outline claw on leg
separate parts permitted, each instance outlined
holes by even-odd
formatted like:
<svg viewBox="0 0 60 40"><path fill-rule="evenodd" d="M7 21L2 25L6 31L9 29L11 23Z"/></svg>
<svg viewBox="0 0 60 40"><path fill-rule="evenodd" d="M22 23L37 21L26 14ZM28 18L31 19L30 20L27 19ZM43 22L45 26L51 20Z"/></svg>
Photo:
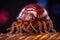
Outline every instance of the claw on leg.
<svg viewBox="0 0 60 40"><path fill-rule="evenodd" d="M15 28L17 29L16 33L19 33L19 26Z"/></svg>
<svg viewBox="0 0 60 40"><path fill-rule="evenodd" d="M24 28L24 24L23 26L21 22L20 27L20 33L18 34L23 35L22 30Z"/></svg>
<svg viewBox="0 0 60 40"><path fill-rule="evenodd" d="M56 33L56 31L53 27L49 29L55 33Z"/></svg>
<svg viewBox="0 0 60 40"><path fill-rule="evenodd" d="M45 34L46 33L50 33L47 31L47 26L45 22L43 21L42 21L44 29Z"/></svg>
<svg viewBox="0 0 60 40"><path fill-rule="evenodd" d="M11 31L9 32L7 32L11 34L13 32Z"/></svg>
<svg viewBox="0 0 60 40"><path fill-rule="evenodd" d="M56 31L53 27L53 23L51 19L49 21L49 30L52 30L55 34L56 32Z"/></svg>
<svg viewBox="0 0 60 40"><path fill-rule="evenodd" d="M39 20L38 22L39 30L40 33L44 33L42 31L42 24Z"/></svg>

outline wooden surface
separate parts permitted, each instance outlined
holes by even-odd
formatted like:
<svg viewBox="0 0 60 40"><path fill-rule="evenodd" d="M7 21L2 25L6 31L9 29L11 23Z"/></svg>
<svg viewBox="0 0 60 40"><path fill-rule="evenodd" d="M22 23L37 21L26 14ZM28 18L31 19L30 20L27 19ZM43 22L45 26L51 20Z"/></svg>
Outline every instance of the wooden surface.
<svg viewBox="0 0 60 40"><path fill-rule="evenodd" d="M60 33L53 33L45 34L47 33L44 33L40 34L30 34L26 35L28 34L23 35L17 34L8 34L10 35L6 34L0 34L0 40L60 40Z"/></svg>

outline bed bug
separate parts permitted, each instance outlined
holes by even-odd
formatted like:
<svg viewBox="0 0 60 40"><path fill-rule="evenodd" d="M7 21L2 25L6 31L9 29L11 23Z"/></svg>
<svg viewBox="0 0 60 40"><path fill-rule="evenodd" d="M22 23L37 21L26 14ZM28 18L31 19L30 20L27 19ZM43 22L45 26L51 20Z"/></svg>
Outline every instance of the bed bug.
<svg viewBox="0 0 60 40"><path fill-rule="evenodd" d="M31 27L36 31L37 34L37 30L34 28L38 26L39 28L40 33L42 33L42 26L44 28L44 32L47 33L48 33L48 32L47 28L48 30L47 25L48 23L49 27L48 25L50 31L51 30L54 32L56 32L54 28L53 29L53 25L52 21L48 15L48 13L45 8L44 8L37 4L29 4L25 6L20 12L17 18L16 19L20 22L21 22L22 27L21 25L20 28L20 33L22 33L22 29L24 29L24 28L28 30L29 30L30 26Z"/></svg>

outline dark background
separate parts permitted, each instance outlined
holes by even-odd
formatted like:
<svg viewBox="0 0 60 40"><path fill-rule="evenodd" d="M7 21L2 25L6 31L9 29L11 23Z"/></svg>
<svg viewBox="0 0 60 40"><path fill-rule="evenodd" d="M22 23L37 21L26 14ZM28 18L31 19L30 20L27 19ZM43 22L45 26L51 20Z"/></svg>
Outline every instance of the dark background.
<svg viewBox="0 0 60 40"><path fill-rule="evenodd" d="M6 33L7 32L6 29L10 27L12 22L16 20L16 18L23 7L28 4L32 3L36 3L44 7L45 9L46 7L47 12L48 10L49 15L53 22L54 26L54 27L58 33L59 31L60 33L60 2L59 4L60 1L58 0L13 0L12 1L10 0L11 1L7 0L3 1L5 0L0 0L0 13L2 9L3 10L7 10L8 11L9 17L8 21L4 24L0 24L0 33L3 33L1 32Z"/></svg>

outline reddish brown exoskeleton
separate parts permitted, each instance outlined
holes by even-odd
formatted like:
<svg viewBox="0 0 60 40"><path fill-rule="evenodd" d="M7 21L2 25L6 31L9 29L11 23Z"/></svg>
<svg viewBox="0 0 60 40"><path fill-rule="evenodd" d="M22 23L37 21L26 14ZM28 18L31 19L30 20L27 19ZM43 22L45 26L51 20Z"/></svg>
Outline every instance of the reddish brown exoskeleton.
<svg viewBox="0 0 60 40"><path fill-rule="evenodd" d="M54 32L56 32L53 27L53 25L52 21L48 15L48 14L45 8L42 7L37 4L31 4L27 5L22 9L17 18L17 22L20 22L19 26L21 27L17 27L17 29L20 28L20 33L22 33L22 29L27 29L25 30L29 31L29 28L32 27L36 32L37 34L37 30L34 28L38 26L39 28L40 33L42 33L42 26L44 28L44 32L47 33L48 33L48 32L47 28L48 30L47 25L48 23L49 27L48 25L50 31L51 30ZM13 29L13 28L12 27L12 29ZM12 30L11 29L11 31L12 31Z"/></svg>

